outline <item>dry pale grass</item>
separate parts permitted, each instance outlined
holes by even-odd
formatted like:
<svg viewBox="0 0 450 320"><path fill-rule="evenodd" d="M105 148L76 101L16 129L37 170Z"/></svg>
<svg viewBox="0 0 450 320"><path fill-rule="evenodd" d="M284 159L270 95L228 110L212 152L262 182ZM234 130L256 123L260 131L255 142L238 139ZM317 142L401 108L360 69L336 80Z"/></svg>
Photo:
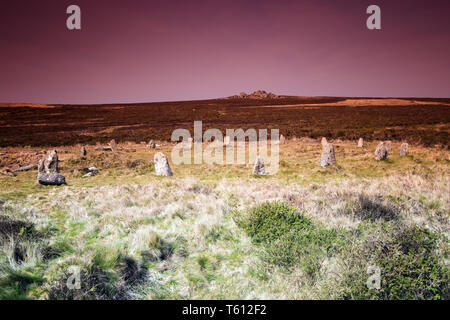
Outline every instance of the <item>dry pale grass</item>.
<svg viewBox="0 0 450 320"><path fill-rule="evenodd" d="M382 231L385 225L418 226L447 239L440 238L435 254L448 264L449 200L448 151L411 146L411 156L401 158L393 152L390 161L376 162L373 158L374 143L357 150L355 142L335 141L338 165L325 169L319 168L320 146L316 140L291 141L280 147L281 170L275 175L260 178L250 175L251 167L243 165L228 166L172 166L175 176L171 178L155 177L151 171L151 160L155 151L133 143L120 144L121 156L104 155L89 148L88 160L78 160L79 147L65 147L60 150L62 172L68 176L69 185L61 188L51 188L34 185L34 172L22 173L14 177L2 176L2 196L1 215L10 219L29 222L42 237L22 239L18 233L12 233L2 243L0 253L0 280L3 284L2 297L62 298L205 299L306 299L341 298L352 291L352 283L366 281L360 269L372 262L373 257L364 253L364 241L356 235L366 226L374 228L368 237L374 243L388 243L388 233ZM315 224L329 230L341 230L348 235L347 244L342 250L321 260L318 274L312 279L297 265L288 270L278 265L268 264L264 258L265 247L255 243L237 223L236 217L245 216L247 210L268 201L282 201L295 207ZM82 294L73 296L64 286L68 268L73 265L81 267L87 285ZM82 178L72 170L88 164L97 166L101 171L101 175L88 179ZM100 286L89 292L99 279L108 279L116 289L113 293ZM123 267L125 261L135 261L136 267L132 277ZM13 289L16 279L27 279L19 289ZM143 160L144 165L132 166L126 164L137 159ZM44 258L49 247L56 253L50 258ZM145 270L139 281L133 282L140 270ZM17 246L21 247L22 258L17 259ZM171 145L164 145L161 149L167 154ZM399 144L394 142L393 151L398 152Z"/></svg>

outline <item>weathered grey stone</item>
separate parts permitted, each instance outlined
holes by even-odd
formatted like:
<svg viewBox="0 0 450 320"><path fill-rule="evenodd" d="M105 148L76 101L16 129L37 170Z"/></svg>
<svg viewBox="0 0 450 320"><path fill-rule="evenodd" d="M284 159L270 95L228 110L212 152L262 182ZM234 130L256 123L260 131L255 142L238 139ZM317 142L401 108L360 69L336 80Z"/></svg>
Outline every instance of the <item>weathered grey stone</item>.
<svg viewBox="0 0 450 320"><path fill-rule="evenodd" d="M392 149L392 142L390 141L385 141L384 144L387 151L390 152Z"/></svg>
<svg viewBox="0 0 450 320"><path fill-rule="evenodd" d="M117 145L115 141L115 139L112 139L109 144L109 145L111 148L111 149L114 153L118 153L118 150Z"/></svg>
<svg viewBox="0 0 450 320"><path fill-rule="evenodd" d="M111 147L109 146L98 146L94 148L94 150L99 151L113 151Z"/></svg>
<svg viewBox="0 0 450 320"><path fill-rule="evenodd" d="M91 168L87 168L83 169L84 172L88 172L82 177L91 177L96 175L100 172L99 171L96 167L89 167Z"/></svg>
<svg viewBox="0 0 450 320"><path fill-rule="evenodd" d="M16 169L11 170L11 172L15 172L28 171L33 169L37 167L37 165L35 164L30 164L32 165L23 166Z"/></svg>
<svg viewBox="0 0 450 320"><path fill-rule="evenodd" d="M258 175L265 175L269 173L266 173L265 168L264 161L261 157L257 157L256 161L255 162L253 170L253 174Z"/></svg>
<svg viewBox="0 0 450 320"><path fill-rule="evenodd" d="M230 143L230 137L229 136L225 136L224 139L224 146L228 146Z"/></svg>
<svg viewBox="0 0 450 320"><path fill-rule="evenodd" d="M64 176L58 173L53 172L51 173L38 173L37 182L43 185L59 186L63 184L67 184Z"/></svg>
<svg viewBox="0 0 450 320"><path fill-rule="evenodd" d="M47 154L39 161L38 166L38 173L37 180L39 184L46 185L55 185L60 186L58 185L66 184L65 177L59 173L58 162L58 155L56 150L47 151Z"/></svg>
<svg viewBox="0 0 450 320"><path fill-rule="evenodd" d="M52 151L47 151L46 155L40 160L39 159L38 168L39 173L57 173L59 172L58 163L58 155L56 150L50 150Z"/></svg>
<svg viewBox="0 0 450 320"><path fill-rule="evenodd" d="M280 140L279 138L280 144L285 144L286 140L284 136L282 135L280 135Z"/></svg>
<svg viewBox="0 0 450 320"><path fill-rule="evenodd" d="M156 147L156 143L152 140L151 139L147 145L148 149L149 148L155 149Z"/></svg>
<svg viewBox="0 0 450 320"><path fill-rule="evenodd" d="M173 174L171 169L169 165L167 157L161 152L159 152L155 154L154 158L154 162L155 172L157 176L172 176Z"/></svg>
<svg viewBox="0 0 450 320"><path fill-rule="evenodd" d="M331 143L327 143L327 144L323 146L320 164L321 164L322 167L327 167L336 163L334 148L334 147Z"/></svg>
<svg viewBox="0 0 450 320"><path fill-rule="evenodd" d="M324 137L322 137L321 142L321 144L323 147L327 145L328 143L326 138Z"/></svg>
<svg viewBox="0 0 450 320"><path fill-rule="evenodd" d="M400 156L406 156L408 154L408 150L409 146L408 143L403 143L400 148Z"/></svg>
<svg viewBox="0 0 450 320"><path fill-rule="evenodd" d="M87 156L87 151L85 147L86 146L82 146L80 150L80 156L83 158Z"/></svg>
<svg viewBox="0 0 450 320"><path fill-rule="evenodd" d="M364 144L363 138L359 138L358 145L357 144L358 148L361 148L365 145Z"/></svg>
<svg viewBox="0 0 450 320"><path fill-rule="evenodd" d="M388 152L385 146L385 144L384 142L380 142L377 147L375 153L375 160L377 160L378 161L387 159L388 155Z"/></svg>

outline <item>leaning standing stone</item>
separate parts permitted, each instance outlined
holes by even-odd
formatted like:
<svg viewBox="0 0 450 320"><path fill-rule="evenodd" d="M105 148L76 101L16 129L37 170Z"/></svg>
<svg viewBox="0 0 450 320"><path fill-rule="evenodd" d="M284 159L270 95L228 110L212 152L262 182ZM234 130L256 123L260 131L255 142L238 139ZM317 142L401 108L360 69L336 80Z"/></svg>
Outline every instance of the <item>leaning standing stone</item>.
<svg viewBox="0 0 450 320"><path fill-rule="evenodd" d="M408 152L408 147L409 147L408 143L404 143L401 145L400 152L400 156L406 156Z"/></svg>
<svg viewBox="0 0 450 320"><path fill-rule="evenodd" d="M265 167L263 159L260 157L258 157L255 162L254 168L253 170L253 174L256 175L266 175Z"/></svg>
<svg viewBox="0 0 450 320"><path fill-rule="evenodd" d="M375 160L383 160L387 159L388 155L388 152L385 146L385 144L384 142L380 142L377 147L375 153Z"/></svg>
<svg viewBox="0 0 450 320"><path fill-rule="evenodd" d="M326 138L324 137L322 137L321 142L321 144L323 147L327 145L328 143Z"/></svg>
<svg viewBox="0 0 450 320"><path fill-rule="evenodd" d="M363 138L359 138L358 144L358 148L362 148L364 145Z"/></svg>
<svg viewBox="0 0 450 320"><path fill-rule="evenodd" d="M327 167L336 163L334 148L334 147L332 144L328 143L327 144L323 146L323 148L321 158L321 166L323 167Z"/></svg>
<svg viewBox="0 0 450 320"><path fill-rule="evenodd" d="M169 165L167 157L161 152L159 152L155 154L154 158L154 162L155 172L157 176L172 176L173 174Z"/></svg>

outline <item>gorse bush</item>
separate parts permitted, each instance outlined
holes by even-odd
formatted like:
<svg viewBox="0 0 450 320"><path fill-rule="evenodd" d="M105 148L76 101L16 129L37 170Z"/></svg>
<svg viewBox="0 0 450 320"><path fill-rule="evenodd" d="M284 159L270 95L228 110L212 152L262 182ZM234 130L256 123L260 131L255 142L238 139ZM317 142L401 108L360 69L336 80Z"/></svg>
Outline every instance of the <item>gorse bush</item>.
<svg viewBox="0 0 450 320"><path fill-rule="evenodd" d="M348 275L347 281L351 290L342 296L346 299L449 299L449 271L447 266L441 264L435 252L439 240L438 236L426 229L417 226L409 227L391 222L384 222L380 224L370 224L359 229L369 238L362 245L360 249L365 250L372 264L378 266L381 271L381 284L379 290L369 289L364 281L355 281L357 276ZM380 231L384 234L377 240L371 239L369 234L375 234ZM361 264L361 268L357 273L366 274L365 265ZM355 252L352 260L356 262L359 258L354 255L362 255L362 252Z"/></svg>
<svg viewBox="0 0 450 320"><path fill-rule="evenodd" d="M300 214L297 209L282 202L268 202L261 205L253 207L249 212L247 218L241 221L240 224L247 232L253 241L266 247L266 258L269 262L288 269L295 265L300 266L307 275L314 277L319 270L322 262L325 257L332 255L345 244L344 239L344 231L335 229L326 229L322 226L315 224L309 219Z"/></svg>

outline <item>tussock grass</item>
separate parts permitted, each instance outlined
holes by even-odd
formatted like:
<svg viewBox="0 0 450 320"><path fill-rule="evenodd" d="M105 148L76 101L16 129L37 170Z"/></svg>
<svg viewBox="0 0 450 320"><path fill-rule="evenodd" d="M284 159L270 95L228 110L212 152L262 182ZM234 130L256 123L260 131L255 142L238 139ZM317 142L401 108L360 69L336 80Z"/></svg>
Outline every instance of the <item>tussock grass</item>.
<svg viewBox="0 0 450 320"><path fill-rule="evenodd" d="M137 151L119 155L91 152L86 159L77 159L77 147L61 153L61 170L68 178L69 185L60 188L42 187L33 183L35 172L25 172L15 177L1 176L0 215L0 299L325 299L448 299L448 261L449 201L448 152L412 146L410 156L401 158L393 152L390 162L375 162L370 144L358 151L351 142L336 142L338 165L325 169L319 167L320 147L317 141L291 142L280 146L282 163L276 175L257 179L251 175L251 166L172 166L175 176L168 179L152 175L152 158L155 151L132 145ZM370 264L381 268L381 290L368 289L366 284ZM81 290L69 290L66 284L73 266L80 268ZM100 175L87 179L72 173L75 168L94 166L100 168Z"/></svg>

